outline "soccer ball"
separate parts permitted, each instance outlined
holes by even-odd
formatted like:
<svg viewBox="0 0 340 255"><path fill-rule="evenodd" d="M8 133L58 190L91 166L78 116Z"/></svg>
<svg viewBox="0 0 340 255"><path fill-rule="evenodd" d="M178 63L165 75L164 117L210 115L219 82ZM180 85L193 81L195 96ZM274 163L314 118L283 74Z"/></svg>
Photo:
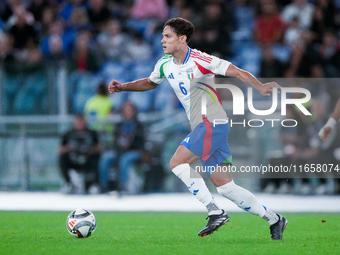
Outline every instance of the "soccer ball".
<svg viewBox="0 0 340 255"><path fill-rule="evenodd" d="M91 236L94 232L96 228L96 221L95 217L93 213L87 210L83 209L75 209L77 210L71 212L68 216L66 222L66 226L69 233L73 236L79 238L85 238Z"/></svg>

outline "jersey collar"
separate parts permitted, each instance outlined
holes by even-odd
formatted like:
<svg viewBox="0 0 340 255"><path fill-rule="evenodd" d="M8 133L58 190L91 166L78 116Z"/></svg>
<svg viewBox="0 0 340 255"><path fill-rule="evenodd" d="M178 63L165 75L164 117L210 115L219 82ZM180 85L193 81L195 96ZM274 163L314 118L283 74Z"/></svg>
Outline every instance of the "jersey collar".
<svg viewBox="0 0 340 255"><path fill-rule="evenodd" d="M187 47L188 51L187 50L187 54L182 64L183 65L187 63L188 63L191 53L191 48ZM175 60L173 59L174 64L175 62Z"/></svg>

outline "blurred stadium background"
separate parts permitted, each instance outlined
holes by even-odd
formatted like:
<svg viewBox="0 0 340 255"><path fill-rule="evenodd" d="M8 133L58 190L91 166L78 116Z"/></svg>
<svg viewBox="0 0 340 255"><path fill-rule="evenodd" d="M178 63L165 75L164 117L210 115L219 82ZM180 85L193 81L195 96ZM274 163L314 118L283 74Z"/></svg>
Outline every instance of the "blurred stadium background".
<svg viewBox="0 0 340 255"><path fill-rule="evenodd" d="M328 144L321 143L316 134L329 117L340 95L339 77L340 73L340 0L260 0L256 1L236 0L134 0L105 1L101 0L9 0L0 2L0 188L4 199L8 191L21 191L58 192L64 184L58 166L58 150L62 133L70 128L75 114L83 112L86 101L96 94L97 84L103 80L107 83L113 79L125 82L149 76L156 62L163 54L161 42L162 24L169 18L179 16L192 20L196 27L196 33L189 46L223 58L263 79L274 80L284 86L304 87L312 93L313 100L306 106L314 115L310 118L292 115L299 119L299 128L286 130L279 125L272 127L266 124L263 128L237 127L232 129L229 138L235 165L281 164L283 159L307 163L316 158L326 158L328 163L340 164L340 142L335 133ZM142 93L118 93L110 96L113 106L113 114L106 120L113 124L119 123L121 108L126 99L135 104L139 112L138 118L144 125L146 132L145 148L163 168L161 175L151 181L146 170L151 161L134 164L131 194L162 192L187 192L185 186L172 174L168 163L177 146L190 131L184 111L165 80L156 90ZM266 179L243 178L235 181L254 192L261 192L300 195L330 195L339 194L339 179L312 177L300 179L294 178L270 182ZM232 107L230 94L220 91L228 115L236 121L240 121L257 118L250 113L247 107L245 116L232 116ZM268 106L271 101L254 94L256 106ZM284 119L279 106L272 118ZM247 85L239 84L242 90L246 91ZM103 144L108 134L102 134Z"/></svg>

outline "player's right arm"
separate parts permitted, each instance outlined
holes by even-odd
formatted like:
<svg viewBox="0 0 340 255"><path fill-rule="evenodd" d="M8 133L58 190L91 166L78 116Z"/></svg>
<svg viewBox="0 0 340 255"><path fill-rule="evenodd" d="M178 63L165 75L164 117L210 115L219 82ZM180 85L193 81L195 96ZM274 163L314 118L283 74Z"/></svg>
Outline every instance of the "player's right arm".
<svg viewBox="0 0 340 255"><path fill-rule="evenodd" d="M171 56L165 55L157 62L152 73L151 73L150 77L137 80L130 82L128 82L123 84L118 81L114 80L111 81L108 89L110 93L112 93L124 91L145 91L154 89L165 79L164 68L165 64L169 62Z"/></svg>
<svg viewBox="0 0 340 255"><path fill-rule="evenodd" d="M150 80L150 78L145 78L137 80L130 82L128 82L123 84L118 81L114 80L111 81L108 88L109 92L112 93L124 91L145 91L153 89L155 89L158 85Z"/></svg>
<svg viewBox="0 0 340 255"><path fill-rule="evenodd" d="M318 134L321 140L328 140L328 138L331 132L334 128L336 124L340 117L340 100L339 98L335 107L334 111L332 115L324 126L320 129L319 134Z"/></svg>

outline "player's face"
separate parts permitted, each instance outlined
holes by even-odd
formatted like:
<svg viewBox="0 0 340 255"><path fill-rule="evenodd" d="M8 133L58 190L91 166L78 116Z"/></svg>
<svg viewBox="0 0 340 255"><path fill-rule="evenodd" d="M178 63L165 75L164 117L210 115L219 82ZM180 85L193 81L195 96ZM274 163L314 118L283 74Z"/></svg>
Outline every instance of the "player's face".
<svg viewBox="0 0 340 255"><path fill-rule="evenodd" d="M180 49L181 45L182 43L183 45L183 40L185 40L184 36L182 36L178 37L169 26L166 26L163 31L163 38L161 42L163 45L163 49L165 54L168 55L172 55Z"/></svg>

